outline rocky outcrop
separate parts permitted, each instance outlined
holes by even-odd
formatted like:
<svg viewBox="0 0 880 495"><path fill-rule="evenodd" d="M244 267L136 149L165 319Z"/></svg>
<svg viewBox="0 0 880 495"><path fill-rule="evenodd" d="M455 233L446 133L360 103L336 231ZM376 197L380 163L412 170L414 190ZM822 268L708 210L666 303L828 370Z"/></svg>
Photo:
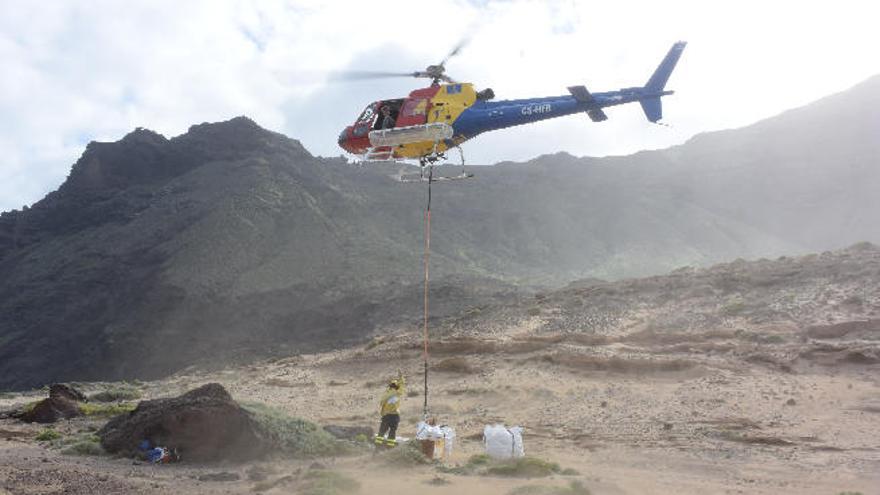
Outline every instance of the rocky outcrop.
<svg viewBox="0 0 880 495"><path fill-rule="evenodd" d="M136 455L142 442L147 439L151 445L175 449L183 460L197 462L228 460L242 461L259 457L268 452L269 447L250 414L237 404L220 384L211 383L190 391L178 397L143 401L131 413L111 419L98 433L102 447L109 452L122 455Z"/></svg>
<svg viewBox="0 0 880 495"><path fill-rule="evenodd" d="M49 387L49 398L62 399L74 402L88 402L88 399L85 394L70 386L65 384L54 384Z"/></svg>
<svg viewBox="0 0 880 495"><path fill-rule="evenodd" d="M52 384L49 390L49 397L44 399L14 415L22 421L32 423L53 423L59 420L72 418L82 415L78 403L87 401L86 396L71 386L63 384Z"/></svg>

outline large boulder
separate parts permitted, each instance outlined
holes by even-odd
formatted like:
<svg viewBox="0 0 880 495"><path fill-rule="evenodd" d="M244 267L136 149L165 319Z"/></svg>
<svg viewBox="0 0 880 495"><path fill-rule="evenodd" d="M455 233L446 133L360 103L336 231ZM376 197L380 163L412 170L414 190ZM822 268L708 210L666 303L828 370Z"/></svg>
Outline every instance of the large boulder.
<svg viewBox="0 0 880 495"><path fill-rule="evenodd" d="M271 449L268 442L264 439L251 415L236 403L220 384L211 383L190 391L178 397L143 401L131 413L113 418L98 432L103 448L109 452L125 455L136 455L142 442L147 439L152 446L160 446L176 450L182 459L189 461L247 460L262 456Z"/></svg>
<svg viewBox="0 0 880 495"><path fill-rule="evenodd" d="M49 389L49 397L38 402L32 406L26 408L15 415L21 421L33 423L53 423L61 419L68 419L82 415L78 402L87 400L86 396L71 386L63 384L52 384Z"/></svg>
<svg viewBox="0 0 880 495"><path fill-rule="evenodd" d="M84 394L71 386L64 384L57 383L51 385L49 388L49 398L65 399L74 402L87 402L88 400Z"/></svg>

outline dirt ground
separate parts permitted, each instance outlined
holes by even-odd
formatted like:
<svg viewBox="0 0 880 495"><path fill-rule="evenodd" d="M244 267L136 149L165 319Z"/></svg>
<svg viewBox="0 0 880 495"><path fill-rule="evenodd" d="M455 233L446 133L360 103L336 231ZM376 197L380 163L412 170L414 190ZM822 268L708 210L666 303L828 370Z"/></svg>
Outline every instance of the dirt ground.
<svg viewBox="0 0 880 495"><path fill-rule="evenodd" d="M858 244L840 252L753 262L737 261L705 269L681 269L664 276L614 282L588 281L507 304L467 307L461 315L431 323L429 414L458 432L453 456L443 466L388 463L389 454L363 447L361 455L314 461L279 458L241 465L151 465L108 456L73 456L35 440L41 427L0 419L0 493L26 494L157 493L326 493L307 489L315 470L348 477L358 483L332 493L537 495L752 494L880 495L880 248ZM386 328L367 345L320 354L283 357L217 371L189 369L163 380L136 384L145 398L175 396L208 382L219 382L239 401L261 402L322 425L378 426L378 400L388 380L400 370L409 378L399 435L413 437L424 399L421 334L410 328ZM526 455L557 463L571 472L532 480L449 473L447 468L465 464L471 455L483 452L482 433L485 424L522 425ZM102 424L97 419L74 419L55 426L67 438L95 431ZM45 393L0 394L0 411L32 401ZM108 384L75 384L89 394Z"/></svg>
<svg viewBox="0 0 880 495"><path fill-rule="evenodd" d="M461 464L482 450L481 433L485 424L523 425L526 453L577 471L575 475L528 480L440 473L436 466L393 466L374 454L319 460L323 466L359 481L361 493L506 494L523 485L563 486L577 479L594 494L801 494L880 493L880 376L877 364L842 361L829 367L827 353L816 362L804 359L783 361L786 354L810 355L817 343L787 334L791 329L765 329L764 333L781 332L774 344L757 346L734 334L691 334L671 343L641 337L596 345L567 337L534 334L533 326L521 325L488 340L449 336L434 346L429 404L432 415L455 428L458 435L454 453L447 465ZM320 424L377 426L377 401L386 381L401 367L409 380L400 435L412 436L423 405L421 359L416 335L397 335L361 348L283 359L211 373L192 371L141 385L147 397L172 396L211 381L222 383L237 400L264 402ZM243 465L149 465L108 457L63 455L33 440L41 427L4 420L0 424L0 489L14 494L91 493L252 493L263 487L249 473L256 469L279 483L263 493L297 493L297 481L314 461L280 459ZM237 473L238 481L200 481L198 477L217 472ZM28 398L12 396L0 401L0 409ZM83 420L73 420L58 428L79 429ZM448 484L428 484L437 476ZM864 350L864 341L851 344Z"/></svg>

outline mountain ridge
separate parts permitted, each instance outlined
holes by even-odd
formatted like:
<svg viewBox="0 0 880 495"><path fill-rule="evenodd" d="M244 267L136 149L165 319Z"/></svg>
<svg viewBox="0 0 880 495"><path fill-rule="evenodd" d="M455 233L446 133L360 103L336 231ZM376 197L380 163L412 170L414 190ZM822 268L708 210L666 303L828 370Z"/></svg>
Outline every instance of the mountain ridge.
<svg viewBox="0 0 880 495"><path fill-rule="evenodd" d="M60 188L28 209L0 214L0 387L32 386L59 379L115 379L162 375L211 355L216 360L264 354L272 349L298 352L360 341L381 330L418 323L421 269L423 188L388 179L410 168L396 164L352 165L342 159L314 157L297 141L261 128L245 116L225 122L192 126L187 133L170 139L140 128L114 143L91 143ZM628 157L577 158L557 153L522 163L479 168L477 180L435 185L431 270L438 318L507 298L517 299L530 286L560 286L585 276L611 279L659 274L684 265L704 265L740 257L753 258L820 251L880 239L876 219L880 210L877 144L862 137L880 129L879 78L854 93L845 91L794 119L770 120L757 131L751 128ZM829 136L856 136L800 149L781 136L822 134L820 124ZM851 126L839 122L861 107ZM706 139L734 142L705 145Z"/></svg>

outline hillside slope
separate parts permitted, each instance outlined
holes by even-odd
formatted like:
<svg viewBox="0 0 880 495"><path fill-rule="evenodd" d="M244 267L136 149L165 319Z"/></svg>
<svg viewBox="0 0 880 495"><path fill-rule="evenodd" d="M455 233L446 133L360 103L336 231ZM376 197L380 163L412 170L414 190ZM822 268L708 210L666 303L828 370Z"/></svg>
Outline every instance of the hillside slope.
<svg viewBox="0 0 880 495"><path fill-rule="evenodd" d="M141 128L114 143L91 143L62 186L29 209L0 215L0 387L27 387L58 379L112 379L159 376L196 362L244 359L256 354L334 347L366 338L372 332L417 323L420 311L423 187L390 181L402 168L394 163L363 166L312 156L296 141L265 130L246 118L198 126L171 140ZM472 306L519 298L522 285L559 285L583 277L617 278L656 274L684 265L704 265L722 260L818 251L879 238L880 143L873 139L880 131L880 78L874 78L849 91L743 129L701 135L679 147L625 157L577 159L563 154L540 157L527 163L478 168L476 180L439 184L435 187L432 256L436 318L454 314Z"/></svg>

